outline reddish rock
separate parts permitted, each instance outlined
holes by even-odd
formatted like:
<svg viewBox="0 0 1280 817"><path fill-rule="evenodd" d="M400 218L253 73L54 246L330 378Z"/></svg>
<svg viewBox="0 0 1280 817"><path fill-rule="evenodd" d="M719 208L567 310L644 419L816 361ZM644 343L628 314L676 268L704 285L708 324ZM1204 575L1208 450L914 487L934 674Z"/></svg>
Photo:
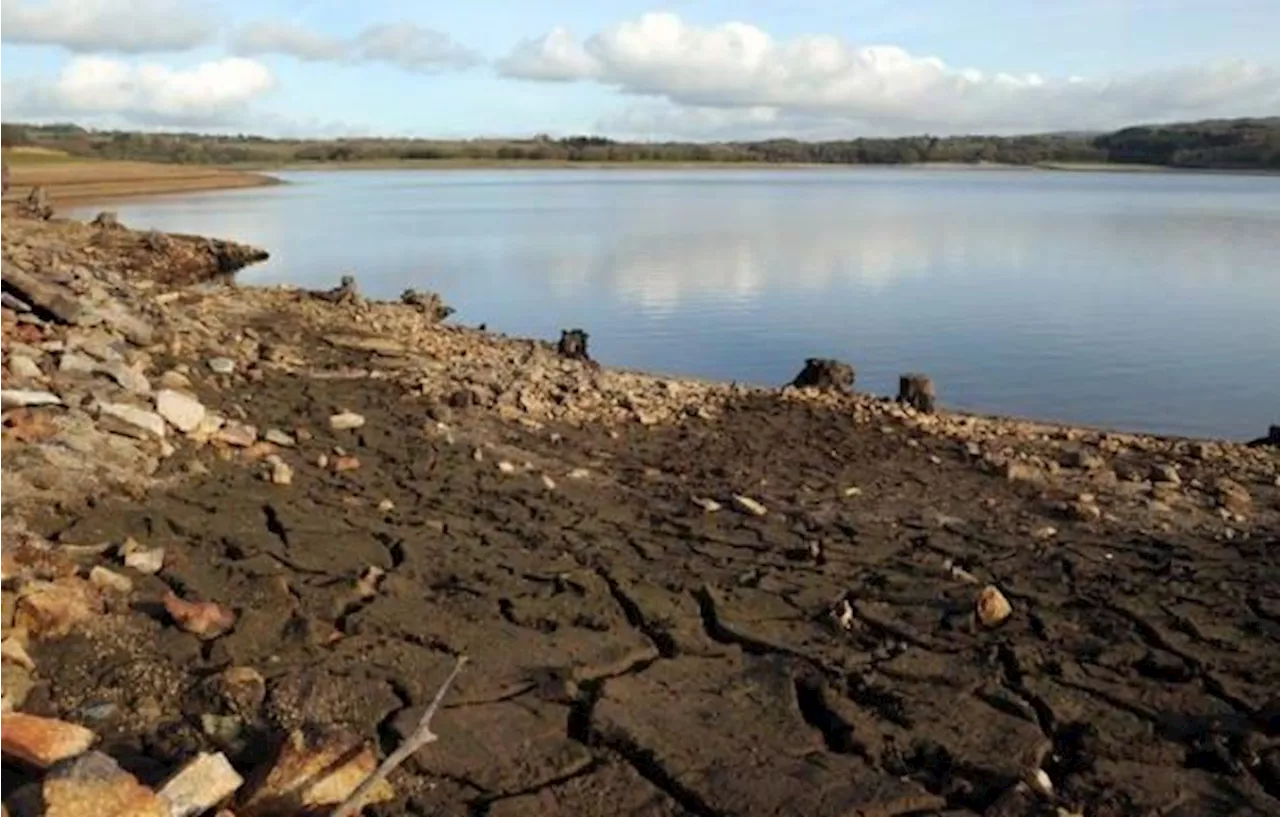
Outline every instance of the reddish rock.
<svg viewBox="0 0 1280 817"><path fill-rule="evenodd" d="M377 761L372 749L359 738L345 732L311 733L296 729L281 748L270 769L252 791L248 792L238 813L244 817L282 817L318 810L341 803L376 769ZM391 799L395 794L390 785L384 781L370 792L364 803L373 804Z"/></svg>
<svg viewBox="0 0 1280 817"><path fill-rule="evenodd" d="M92 585L78 578L68 577L52 582L39 582L27 586L18 600L15 621L17 626L26 627L34 637L62 637L103 612L102 600Z"/></svg>
<svg viewBox="0 0 1280 817"><path fill-rule="evenodd" d="M94 743L96 736L91 730L64 721L15 712L8 712L3 714L0 742L5 760L16 760L34 767L45 769L60 761L82 754Z"/></svg>
<svg viewBox="0 0 1280 817"><path fill-rule="evenodd" d="M212 640L226 633L235 625L236 617L234 612L213 602L190 602L182 599L171 592L167 592L162 603L176 624L183 630L194 635L203 640Z"/></svg>
<svg viewBox="0 0 1280 817"><path fill-rule="evenodd" d="M114 759L95 750L55 767L46 777L42 785L45 806L44 817L171 817L168 804L130 774L121 769Z"/></svg>

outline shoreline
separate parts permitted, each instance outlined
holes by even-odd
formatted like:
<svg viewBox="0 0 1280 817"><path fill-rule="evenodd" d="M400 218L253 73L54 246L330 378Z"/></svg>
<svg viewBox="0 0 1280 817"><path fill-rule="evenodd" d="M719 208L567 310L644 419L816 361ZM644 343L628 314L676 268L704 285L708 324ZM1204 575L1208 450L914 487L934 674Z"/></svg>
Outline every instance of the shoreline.
<svg viewBox="0 0 1280 817"><path fill-rule="evenodd" d="M440 741L391 774L376 813L529 815L724 814L1039 813L1047 797L1070 814L1212 809L1226 797L1255 814L1280 810L1280 745L1274 740L1280 661L1273 648L1280 574L1280 448L1150 436L913 408L841 387L764 389L598 367L569 343L507 337L443 322L449 311L432 293L411 293L399 303L365 300L353 281L324 292L235 284L219 272L252 249L107 225L28 219L4 213L4 548L6 759L33 758L6 780L5 806L21 784L51 794L76 784L53 760L94 769L93 796L113 785L149 805L172 772L216 758L224 786L195 792L210 807L232 796L239 814L283 798L297 768L323 769L314 787L342 799L407 734L460 655L469 662L438 714ZM1161 731L1171 717L1199 724L1208 712L1231 725L1222 768L1187 765L1205 749L1203 730ZM758 768L765 757L778 774L731 774ZM99 735L114 757L89 749Z"/></svg>
<svg viewBox="0 0 1280 817"><path fill-rule="evenodd" d="M10 164L11 187L4 197L4 203L23 201L33 187L42 187L55 205L62 204L77 206L134 198L198 192L208 192L274 185L282 182L269 175L230 168L183 165L168 165L140 162L42 160L35 162Z"/></svg>

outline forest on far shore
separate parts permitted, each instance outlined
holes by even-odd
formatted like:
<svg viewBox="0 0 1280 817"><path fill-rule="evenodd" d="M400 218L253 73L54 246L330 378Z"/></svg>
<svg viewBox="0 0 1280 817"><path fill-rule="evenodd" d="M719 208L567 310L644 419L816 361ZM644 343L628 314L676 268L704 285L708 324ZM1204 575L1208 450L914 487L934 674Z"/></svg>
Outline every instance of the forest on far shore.
<svg viewBox="0 0 1280 817"><path fill-rule="evenodd" d="M404 161L501 162L506 161L779 163L861 165L944 163L1031 165L1049 163L1110 163L1210 169L1280 169L1280 117L1239 119L1131 127L1104 134L1054 134L1015 136L976 136L865 138L811 142L790 139L732 142L623 142L595 136L455 140L358 138L293 140L252 136L93 130L70 124L36 125L4 122L1 134L4 148L37 147L84 158L190 164L268 166L320 162L387 162Z"/></svg>

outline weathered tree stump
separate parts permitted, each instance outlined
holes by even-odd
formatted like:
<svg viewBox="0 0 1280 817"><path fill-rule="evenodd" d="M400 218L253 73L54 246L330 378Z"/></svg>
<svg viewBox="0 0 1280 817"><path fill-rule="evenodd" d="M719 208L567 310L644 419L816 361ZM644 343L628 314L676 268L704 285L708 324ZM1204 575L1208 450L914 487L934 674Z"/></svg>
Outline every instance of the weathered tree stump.
<svg viewBox="0 0 1280 817"><path fill-rule="evenodd" d="M934 385L931 379L923 374L915 373L900 375L898 401L914 408L919 411L929 413L933 412L936 407L936 393Z"/></svg>
<svg viewBox="0 0 1280 817"><path fill-rule="evenodd" d="M322 299L341 305L354 305L363 303L355 278L349 275L345 275L341 277L339 286L319 295Z"/></svg>
<svg viewBox="0 0 1280 817"><path fill-rule="evenodd" d="M49 202L44 188L38 186L32 188L24 202L22 210L25 215L42 220L47 220L53 216L54 209Z"/></svg>
<svg viewBox="0 0 1280 817"><path fill-rule="evenodd" d="M581 329L573 329L571 330L563 330L557 348L559 354L563 357L576 360L589 361L590 357L588 353L588 333Z"/></svg>
<svg viewBox="0 0 1280 817"><path fill-rule="evenodd" d="M856 376L854 368L850 365L834 359L808 358L803 369L792 381L792 385L799 388L814 388L837 391L852 391Z"/></svg>
<svg viewBox="0 0 1280 817"><path fill-rule="evenodd" d="M445 304L440 296L434 292L423 292L411 288L405 290L401 296L401 302L406 305L412 306L429 317L436 322L442 321L452 315L455 310Z"/></svg>

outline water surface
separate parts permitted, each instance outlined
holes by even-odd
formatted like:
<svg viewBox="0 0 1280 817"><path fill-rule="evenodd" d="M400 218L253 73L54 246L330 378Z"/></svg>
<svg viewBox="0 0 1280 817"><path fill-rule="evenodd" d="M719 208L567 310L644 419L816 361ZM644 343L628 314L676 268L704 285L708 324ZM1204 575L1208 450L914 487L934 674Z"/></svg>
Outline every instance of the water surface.
<svg viewBox="0 0 1280 817"><path fill-rule="evenodd" d="M890 394L901 371L919 370L934 376L943 402L952 407L1157 432L1249 438L1280 421L1280 177L1194 174L886 169L658 171L582 170L293 172L281 174L289 185L128 201L115 206L126 225L233 238L270 249L272 261L241 274L243 281L329 287L351 272L367 295L392 298L408 287L438 290L458 311L453 320L514 334L555 338L563 327L586 327L594 356L610 365L771 385L789 381L807 356L832 356L854 363L862 389Z"/></svg>

